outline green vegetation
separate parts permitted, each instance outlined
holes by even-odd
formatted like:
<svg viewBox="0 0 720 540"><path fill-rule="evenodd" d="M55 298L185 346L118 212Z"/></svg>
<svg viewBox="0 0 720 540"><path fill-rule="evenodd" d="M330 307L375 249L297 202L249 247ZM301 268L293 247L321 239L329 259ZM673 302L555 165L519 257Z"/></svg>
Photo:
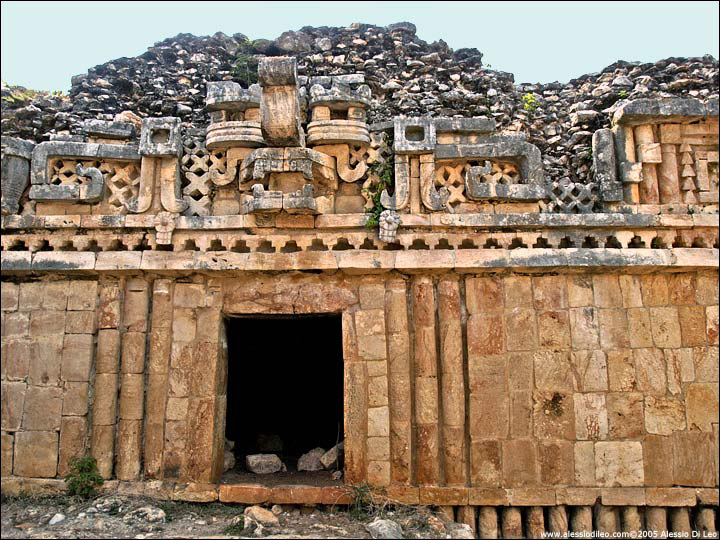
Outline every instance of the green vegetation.
<svg viewBox="0 0 720 540"><path fill-rule="evenodd" d="M618 92L618 96L623 99L627 97L628 95L628 94L627 90L623 89Z"/></svg>
<svg viewBox="0 0 720 540"><path fill-rule="evenodd" d="M537 100L532 93L526 93L522 98L523 105L523 109L528 112L532 114L538 108L539 104Z"/></svg>
<svg viewBox="0 0 720 540"><path fill-rule="evenodd" d="M81 458L73 458L70 462L70 473L66 476L65 481L67 485L67 494L71 496L79 496L84 498L88 498L94 494L97 487L101 486L104 482L98 471L96 459L89 456Z"/></svg>
<svg viewBox="0 0 720 540"><path fill-rule="evenodd" d="M375 228L379 223L379 219L380 215L385 209L380 201L382 191L391 188L394 184L394 155L390 155L385 161L375 163L369 167L370 173L375 174L378 178L378 184L369 189L364 189L365 194L369 196L373 204L371 208L366 209L367 218L365 226L368 228ZM390 149L393 147L393 140L391 136L386 136L385 146Z"/></svg>
<svg viewBox="0 0 720 540"><path fill-rule="evenodd" d="M244 516L238 516L238 522L229 525L224 528L223 534L230 536L241 536L244 532Z"/></svg>
<svg viewBox="0 0 720 540"><path fill-rule="evenodd" d="M246 86L256 83L258 79L257 71L258 67L258 60L253 54L255 43L247 38L240 45L235 58L235 63L233 67L232 74L238 78L240 83Z"/></svg>
<svg viewBox="0 0 720 540"><path fill-rule="evenodd" d="M3 81L2 86L10 91L10 95L3 95L2 100L4 103L21 105L27 102L29 102L39 97L49 97L61 99L68 99L68 97L62 90L58 90L50 92L46 91L41 91L30 89L20 86L9 85Z"/></svg>

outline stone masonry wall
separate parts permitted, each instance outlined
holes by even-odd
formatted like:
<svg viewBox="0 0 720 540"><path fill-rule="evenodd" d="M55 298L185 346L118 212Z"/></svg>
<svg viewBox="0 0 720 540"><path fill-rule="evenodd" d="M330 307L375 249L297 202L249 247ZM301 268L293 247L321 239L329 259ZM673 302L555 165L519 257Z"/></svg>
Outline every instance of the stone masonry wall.
<svg viewBox="0 0 720 540"><path fill-rule="evenodd" d="M433 504L472 505L473 493L487 494L499 489L528 489L539 498L544 490L681 486L708 487L718 486L718 288L716 271L641 274L479 275L351 275L263 274L208 278L198 275L179 278L144 277L2 283L2 475L41 478L63 477L70 457L89 452L97 458L103 476L127 481L159 479L210 483L219 480L225 418L226 357L223 316L242 314L343 313L345 383L346 481L394 486L445 486L426 501Z"/></svg>
<svg viewBox="0 0 720 540"><path fill-rule="evenodd" d="M89 405L92 401L94 373L94 351L96 331L97 282L93 280L2 282L2 475L47 478L66 475L69 471L70 458L84 456L88 447L89 423Z"/></svg>

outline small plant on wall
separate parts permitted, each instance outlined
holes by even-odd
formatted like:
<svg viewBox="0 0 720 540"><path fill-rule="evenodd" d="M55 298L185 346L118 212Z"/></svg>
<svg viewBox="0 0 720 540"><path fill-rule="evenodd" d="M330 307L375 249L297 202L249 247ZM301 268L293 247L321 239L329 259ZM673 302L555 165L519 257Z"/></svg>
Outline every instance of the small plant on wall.
<svg viewBox="0 0 720 540"><path fill-rule="evenodd" d="M65 481L67 485L67 494L71 496L79 496L85 498L92 496L95 492L97 487L101 486L104 482L98 471L96 459L93 457L87 456L82 458L73 458L70 462L70 473L66 476Z"/></svg>
<svg viewBox="0 0 720 540"><path fill-rule="evenodd" d="M376 162L369 167L369 173L377 178L377 182L370 187L363 190L372 203L372 207L366 208L367 219L365 225L368 228L373 228L379 225L380 214L385 210L380 200L383 190L390 190L394 185L394 155L389 152L393 145L393 141L392 136L387 135L384 144L386 150L389 155L385 160Z"/></svg>

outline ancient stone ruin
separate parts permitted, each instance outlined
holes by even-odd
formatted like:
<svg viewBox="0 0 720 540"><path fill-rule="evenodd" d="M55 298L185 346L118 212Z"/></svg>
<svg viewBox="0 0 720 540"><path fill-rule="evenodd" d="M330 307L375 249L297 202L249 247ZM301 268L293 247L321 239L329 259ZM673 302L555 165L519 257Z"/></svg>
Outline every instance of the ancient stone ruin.
<svg viewBox="0 0 720 540"><path fill-rule="evenodd" d="M500 107L479 115L441 107L388 116L377 105L371 60L351 63L352 73L298 74L301 55L292 53L300 39L279 41L258 56L257 83L218 77L205 83L203 112L153 110L80 107L74 128L44 133L27 132L20 113L12 127L2 122L2 492L44 492L60 489L72 457L95 456L107 490L184 500L294 504L349 504L356 486L368 483L395 502L436 506L483 537L535 537L544 531L716 531L718 499L718 128L717 61L709 67L710 91L702 80L635 96L627 64L593 88L593 96L618 95L598 110L575 104L567 125L546 120L552 131L512 123ZM375 34L405 45L415 32L404 22L388 29L358 25L347 30L363 48ZM440 52L423 51L425 61L403 59L405 69L448 64ZM327 52L339 43L319 36L314 45ZM546 88L548 105L566 91ZM392 103L391 80L381 89Z"/></svg>

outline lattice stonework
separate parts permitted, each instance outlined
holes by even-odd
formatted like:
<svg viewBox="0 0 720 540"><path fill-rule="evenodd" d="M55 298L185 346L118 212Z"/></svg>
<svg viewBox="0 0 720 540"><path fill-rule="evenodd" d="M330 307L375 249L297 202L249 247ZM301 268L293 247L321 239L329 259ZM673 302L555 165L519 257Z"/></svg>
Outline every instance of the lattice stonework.
<svg viewBox="0 0 720 540"><path fill-rule="evenodd" d="M111 160L105 161L85 160L69 158L55 158L49 162L50 178L50 183L54 185L70 186L86 184L91 180L87 177L78 176L75 167L79 164L87 168L92 167L97 168L103 173L107 190L107 202L113 210L122 210L127 202L138 196L140 179L140 162L126 161L115 161Z"/></svg>
<svg viewBox="0 0 720 540"><path fill-rule="evenodd" d="M206 148L204 139L189 137L183 140L183 154L181 162L182 174L182 192L184 200L188 202L188 208L183 214L201 216L210 215L211 211L212 196L214 185L210 177L210 171L215 169L220 176L226 172L226 153L222 151L211 152Z"/></svg>
<svg viewBox="0 0 720 540"><path fill-rule="evenodd" d="M446 187L450 194L448 202L451 206L466 202L465 191L465 178L469 168L474 165L481 165L481 163L475 163L456 160L452 161L441 161L436 164L435 179L435 184L437 188ZM510 184L517 184L521 183L521 177L517 165L509 162L491 162L492 168L490 173L480 177L481 183Z"/></svg>
<svg viewBox="0 0 720 540"><path fill-rule="evenodd" d="M89 178L78 176L76 170L77 163L85 167L101 167L100 162L92 160L82 160L70 158L55 158L49 162L49 176L51 185L66 186L82 185L89 182Z"/></svg>
<svg viewBox="0 0 720 540"><path fill-rule="evenodd" d="M569 213L592 213L597 197L597 184L593 182L587 183L571 182L569 179L565 178L558 181L554 181L548 190L548 194L551 200L547 208L548 212Z"/></svg>

